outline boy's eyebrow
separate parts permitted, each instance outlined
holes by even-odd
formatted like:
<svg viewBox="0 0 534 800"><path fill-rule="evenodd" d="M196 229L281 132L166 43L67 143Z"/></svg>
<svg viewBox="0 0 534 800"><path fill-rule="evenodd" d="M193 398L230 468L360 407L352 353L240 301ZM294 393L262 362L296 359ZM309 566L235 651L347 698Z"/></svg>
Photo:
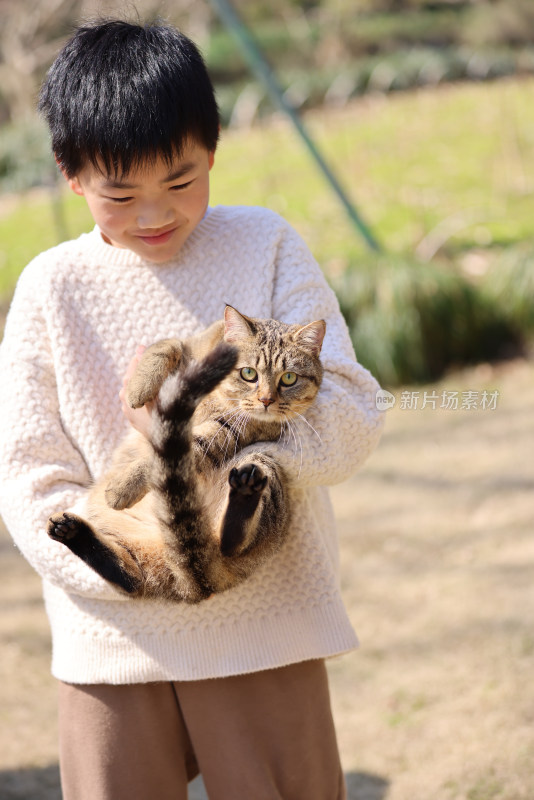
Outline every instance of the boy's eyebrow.
<svg viewBox="0 0 534 800"><path fill-rule="evenodd" d="M192 170L196 166L194 162L183 162L164 179L161 183L170 183L180 178ZM108 179L103 185L104 188L131 189L135 189L139 186L119 179Z"/></svg>
<svg viewBox="0 0 534 800"><path fill-rule="evenodd" d="M163 181L164 183L171 182L175 181L195 168L196 164L193 162L183 162L178 168L168 175L168 177Z"/></svg>

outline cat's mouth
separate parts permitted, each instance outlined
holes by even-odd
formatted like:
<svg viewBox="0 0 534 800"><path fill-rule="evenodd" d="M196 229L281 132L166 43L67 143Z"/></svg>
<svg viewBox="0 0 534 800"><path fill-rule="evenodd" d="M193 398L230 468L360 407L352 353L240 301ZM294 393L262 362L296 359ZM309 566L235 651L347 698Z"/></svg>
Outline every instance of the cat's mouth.
<svg viewBox="0 0 534 800"><path fill-rule="evenodd" d="M272 406L264 406L256 408L252 412L254 417L259 420L263 422L267 420L274 422L282 421L283 417L279 410L272 407Z"/></svg>

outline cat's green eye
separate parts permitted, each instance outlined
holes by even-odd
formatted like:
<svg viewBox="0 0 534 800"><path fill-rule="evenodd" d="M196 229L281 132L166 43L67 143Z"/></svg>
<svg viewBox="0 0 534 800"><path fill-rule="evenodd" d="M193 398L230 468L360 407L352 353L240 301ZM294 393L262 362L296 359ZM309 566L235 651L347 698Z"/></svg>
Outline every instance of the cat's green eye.
<svg viewBox="0 0 534 800"><path fill-rule="evenodd" d="M280 381L283 386L291 386L295 384L297 380L297 374L293 372L288 371L282 375Z"/></svg>
<svg viewBox="0 0 534 800"><path fill-rule="evenodd" d="M254 369L249 367L245 367L240 370L241 377L245 380L249 382L253 382L257 380L257 371Z"/></svg>

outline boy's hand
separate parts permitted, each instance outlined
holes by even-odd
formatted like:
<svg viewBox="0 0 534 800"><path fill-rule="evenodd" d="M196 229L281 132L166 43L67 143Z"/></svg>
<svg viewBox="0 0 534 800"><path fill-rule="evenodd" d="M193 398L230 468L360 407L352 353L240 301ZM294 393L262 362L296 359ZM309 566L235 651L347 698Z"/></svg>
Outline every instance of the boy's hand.
<svg viewBox="0 0 534 800"><path fill-rule="evenodd" d="M126 418L133 427L147 438L150 436L151 422L152 402L146 403L142 408L132 409L127 402L126 397L126 391L129 380L133 375L143 353L146 348L142 345L139 345L133 358L130 362L123 380L123 385L119 393L122 411Z"/></svg>

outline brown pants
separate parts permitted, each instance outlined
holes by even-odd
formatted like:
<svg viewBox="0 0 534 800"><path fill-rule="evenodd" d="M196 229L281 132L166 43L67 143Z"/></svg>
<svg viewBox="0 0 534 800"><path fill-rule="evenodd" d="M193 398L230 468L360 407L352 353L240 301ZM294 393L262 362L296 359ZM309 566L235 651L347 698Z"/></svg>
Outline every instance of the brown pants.
<svg viewBox="0 0 534 800"><path fill-rule="evenodd" d="M343 800L346 796L331 712L326 672L323 661L311 661L274 670L214 680L124 685L73 685L60 683L59 704L61 778L64 800L187 800L187 783L201 771L210 800Z"/></svg>

